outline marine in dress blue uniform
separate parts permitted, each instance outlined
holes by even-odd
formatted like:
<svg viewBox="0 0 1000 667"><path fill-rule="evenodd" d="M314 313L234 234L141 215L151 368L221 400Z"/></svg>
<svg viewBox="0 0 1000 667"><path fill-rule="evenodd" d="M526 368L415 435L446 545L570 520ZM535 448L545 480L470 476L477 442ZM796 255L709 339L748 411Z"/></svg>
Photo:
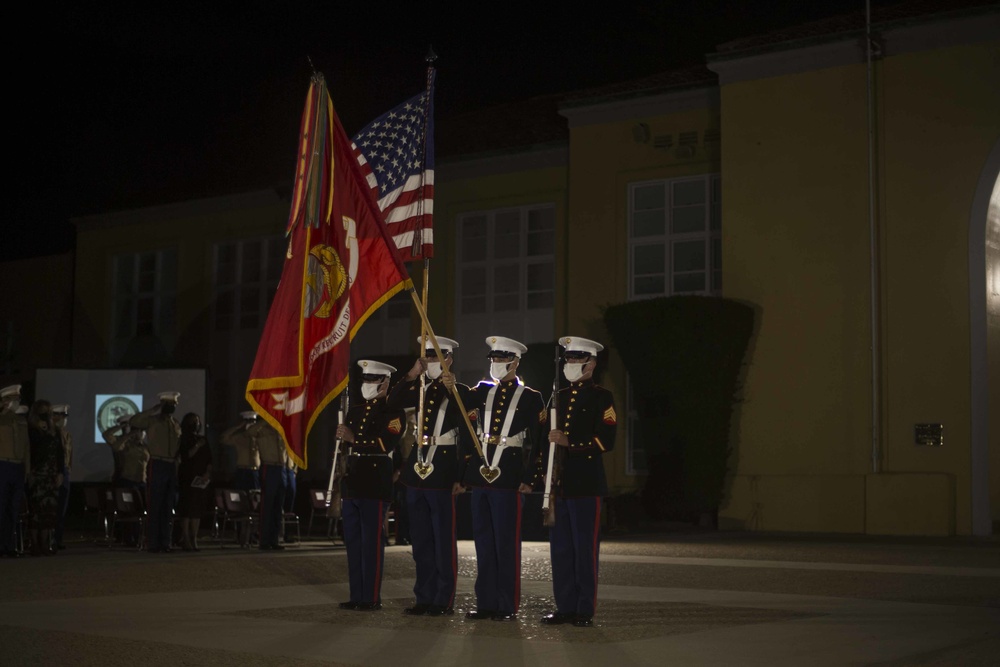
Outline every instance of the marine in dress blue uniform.
<svg viewBox="0 0 1000 667"><path fill-rule="evenodd" d="M604 348L600 343L579 337L562 337L559 342L564 348L564 375L571 385L559 391L558 402L557 428L550 431L549 440L556 443L562 457L562 468L555 489L555 523L550 529L550 551L553 575L553 588L557 609L540 619L546 624L570 623L579 627L590 627L596 609L599 559L601 503L608 491L602 456L614 447L616 428L616 415L612 393L592 381L597 355Z"/></svg>
<svg viewBox="0 0 1000 667"><path fill-rule="evenodd" d="M377 610L381 608L381 588L384 565L384 519L392 498L394 478L400 466L398 451L400 436L404 430L405 416L403 411L386 409L386 400L390 376L396 369L390 365L371 360L361 360L357 363L362 369L362 394L364 402L351 408L346 416L346 423L338 426L337 435L350 449L347 459L346 473L342 481L342 520L349 572L350 600L340 603L340 608L355 610Z"/></svg>
<svg viewBox="0 0 1000 667"><path fill-rule="evenodd" d="M501 336L491 336L486 339L489 351L491 382L481 382L471 390L460 392L467 409L480 411L480 437L485 463L472 445L465 450L462 484L472 488L472 521L477 560L476 609L468 612L465 617L473 620L488 619L503 621L514 620L519 609L521 570L521 524L524 493L530 492L537 472L536 455L546 419L543 400L539 392L524 385L516 375L521 356L528 349L521 342Z"/></svg>
<svg viewBox="0 0 1000 667"><path fill-rule="evenodd" d="M403 464L400 478L405 486L412 552L416 567L415 604L403 610L410 615L452 615L457 581L457 548L455 524L455 495L462 491L459 481L459 441L465 425L461 411L442 381L442 377L449 377L454 352L459 346L455 340L438 336L437 342L445 358L444 366L438 361L434 350L425 350L426 357L419 358L404 378L393 387L387 399L388 408L395 411L419 407L419 379L422 373L431 381L426 385L423 413L417 416L418 424L423 426L423 437L412 448L407 461Z"/></svg>
<svg viewBox="0 0 1000 667"><path fill-rule="evenodd" d="M130 420L131 429L145 430L150 458L149 471L147 475L147 509L148 513L147 550L152 553L172 551L171 520L178 490L177 467L179 452L180 425L173 417L180 393L169 391L158 394L159 402L150 409L132 416Z"/></svg>
<svg viewBox="0 0 1000 667"><path fill-rule="evenodd" d="M30 468L30 452L28 428L26 419L17 413L20 403L20 385L12 385L0 389L0 554L6 557L19 558L15 531L22 501L24 497L26 476Z"/></svg>

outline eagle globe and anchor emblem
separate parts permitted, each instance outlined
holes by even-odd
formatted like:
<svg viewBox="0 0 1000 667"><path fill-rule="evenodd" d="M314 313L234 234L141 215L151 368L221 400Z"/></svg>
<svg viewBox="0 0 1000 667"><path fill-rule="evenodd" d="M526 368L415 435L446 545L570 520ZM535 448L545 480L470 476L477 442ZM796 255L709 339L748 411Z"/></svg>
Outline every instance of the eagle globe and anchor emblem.
<svg viewBox="0 0 1000 667"><path fill-rule="evenodd" d="M334 349L349 334L351 317L349 299L345 299L334 317L334 310L354 283L359 268L359 248L356 223L352 218L343 215L342 222L345 233L344 245L347 252L347 268L334 247L321 243L313 246L309 251L304 282L303 320L314 318L323 319L335 318L329 325L328 334L314 344L308 355L308 365L310 369L318 358ZM289 391L272 393L273 410L290 415L303 412L305 405L305 391L303 387L298 396L291 396Z"/></svg>
<svg viewBox="0 0 1000 667"><path fill-rule="evenodd" d="M102 433L117 424L118 419L124 416L131 417L139 412L139 407L134 401L125 396L112 396L101 403L98 408L96 417L98 426Z"/></svg>

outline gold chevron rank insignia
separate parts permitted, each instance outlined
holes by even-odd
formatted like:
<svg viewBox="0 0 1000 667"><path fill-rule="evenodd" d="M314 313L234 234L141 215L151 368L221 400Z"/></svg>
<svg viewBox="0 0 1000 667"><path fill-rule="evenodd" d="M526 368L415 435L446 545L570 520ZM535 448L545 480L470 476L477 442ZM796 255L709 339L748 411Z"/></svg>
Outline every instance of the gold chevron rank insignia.
<svg viewBox="0 0 1000 667"><path fill-rule="evenodd" d="M547 415L545 410L541 410L539 414L539 423L545 423L547 420Z"/></svg>
<svg viewBox="0 0 1000 667"><path fill-rule="evenodd" d="M603 420L606 424L611 425L616 424L616 413L613 406L610 406L603 414Z"/></svg>
<svg viewBox="0 0 1000 667"><path fill-rule="evenodd" d="M397 434L401 432L402 428L401 420L399 418L395 418L389 422L387 428L391 433Z"/></svg>

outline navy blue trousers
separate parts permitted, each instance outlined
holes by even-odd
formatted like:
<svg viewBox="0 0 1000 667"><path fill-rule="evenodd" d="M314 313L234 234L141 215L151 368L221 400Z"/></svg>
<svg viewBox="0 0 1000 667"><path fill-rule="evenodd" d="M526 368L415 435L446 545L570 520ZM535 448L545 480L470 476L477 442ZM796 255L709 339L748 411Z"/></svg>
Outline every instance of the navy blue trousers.
<svg viewBox="0 0 1000 667"><path fill-rule="evenodd" d="M369 604L381 602L380 594L383 575L384 551L383 529L385 513L388 503L378 500L344 498L342 504L342 516L344 540L346 547L349 571L350 602Z"/></svg>
<svg viewBox="0 0 1000 667"><path fill-rule="evenodd" d="M283 472L285 484L285 497L283 505L284 511L289 513L294 512L294 505L296 493L296 472L286 467Z"/></svg>
<svg viewBox="0 0 1000 667"><path fill-rule="evenodd" d="M455 526L455 499L450 489L444 490L430 490L407 487L406 497L409 514L411 543L416 572L414 591L417 604L435 605L449 608L453 606L457 581L457 548Z"/></svg>
<svg viewBox="0 0 1000 667"><path fill-rule="evenodd" d="M285 488L284 484L283 465L263 465L261 469L261 500L259 509L260 515L260 547L277 547L281 528Z"/></svg>
<svg viewBox="0 0 1000 667"><path fill-rule="evenodd" d="M247 491L260 488L259 476L257 470L253 470L249 468L237 468L231 482L232 488Z"/></svg>
<svg viewBox="0 0 1000 667"><path fill-rule="evenodd" d="M11 552L16 551L17 542L15 536L17 521L25 491L25 471L24 464L5 461L0 461L0 552Z"/></svg>
<svg viewBox="0 0 1000 667"><path fill-rule="evenodd" d="M583 497L579 498L556 498L555 524L550 529L550 553L552 566L554 595L558 613L592 617L596 608L599 561L601 497Z"/></svg>
<svg viewBox="0 0 1000 667"><path fill-rule="evenodd" d="M147 506L148 518L147 541L149 550L159 550L172 547L171 522L176 500L178 486L176 466L174 462L157 459L152 459L150 463L147 479Z"/></svg>
<svg viewBox="0 0 1000 667"><path fill-rule="evenodd" d="M522 494L517 491L474 487L472 491L472 521L477 563L477 576L475 586L477 609L498 612L505 614L517 613L520 599L521 561L521 522L523 501Z"/></svg>

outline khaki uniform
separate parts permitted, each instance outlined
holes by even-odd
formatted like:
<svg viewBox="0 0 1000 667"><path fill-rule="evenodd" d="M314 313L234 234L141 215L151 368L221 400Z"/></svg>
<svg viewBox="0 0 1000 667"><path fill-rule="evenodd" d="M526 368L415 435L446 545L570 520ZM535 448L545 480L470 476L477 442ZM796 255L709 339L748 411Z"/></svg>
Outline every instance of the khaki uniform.
<svg viewBox="0 0 1000 667"><path fill-rule="evenodd" d="M245 431L254 442L259 453L261 465L260 477L261 489L261 502L260 506L261 522L260 549L281 548L278 544L283 513L285 489L285 480L284 473L287 460L285 445L280 435L269 424L258 422Z"/></svg>
<svg viewBox="0 0 1000 667"><path fill-rule="evenodd" d="M170 527L178 487L177 472L177 461L179 454L179 440L181 431L178 422L170 415L159 412L152 414L147 412L135 415L129 420L133 430L140 429L146 431L146 440L150 458L149 472L147 480L148 547L151 552L170 551L172 539Z"/></svg>
<svg viewBox="0 0 1000 667"><path fill-rule="evenodd" d="M256 470L260 467L260 456L256 440L247 430L240 430L235 433L222 439L222 443L227 446L233 447L236 453L236 468L248 468Z"/></svg>
<svg viewBox="0 0 1000 667"><path fill-rule="evenodd" d="M121 479L134 484L145 484L147 480L147 468L150 458L149 450L143 441L141 432L133 431L123 436L109 436L112 441L108 443L118 455L121 467L120 472Z"/></svg>
<svg viewBox="0 0 1000 667"><path fill-rule="evenodd" d="M25 419L9 412L0 414L0 461L24 464L26 471L30 466L30 452L27 424Z"/></svg>
<svg viewBox="0 0 1000 667"><path fill-rule="evenodd" d="M17 522L24 493L26 477L30 468L30 450L27 423L24 418L9 412L2 412L0 416L0 553L12 554L16 553L15 527Z"/></svg>
<svg viewBox="0 0 1000 667"><path fill-rule="evenodd" d="M168 415L139 413L130 419L130 424L133 430L146 430L146 440L151 458L156 459L175 461L179 454L179 440L181 432L180 425L173 417Z"/></svg>

